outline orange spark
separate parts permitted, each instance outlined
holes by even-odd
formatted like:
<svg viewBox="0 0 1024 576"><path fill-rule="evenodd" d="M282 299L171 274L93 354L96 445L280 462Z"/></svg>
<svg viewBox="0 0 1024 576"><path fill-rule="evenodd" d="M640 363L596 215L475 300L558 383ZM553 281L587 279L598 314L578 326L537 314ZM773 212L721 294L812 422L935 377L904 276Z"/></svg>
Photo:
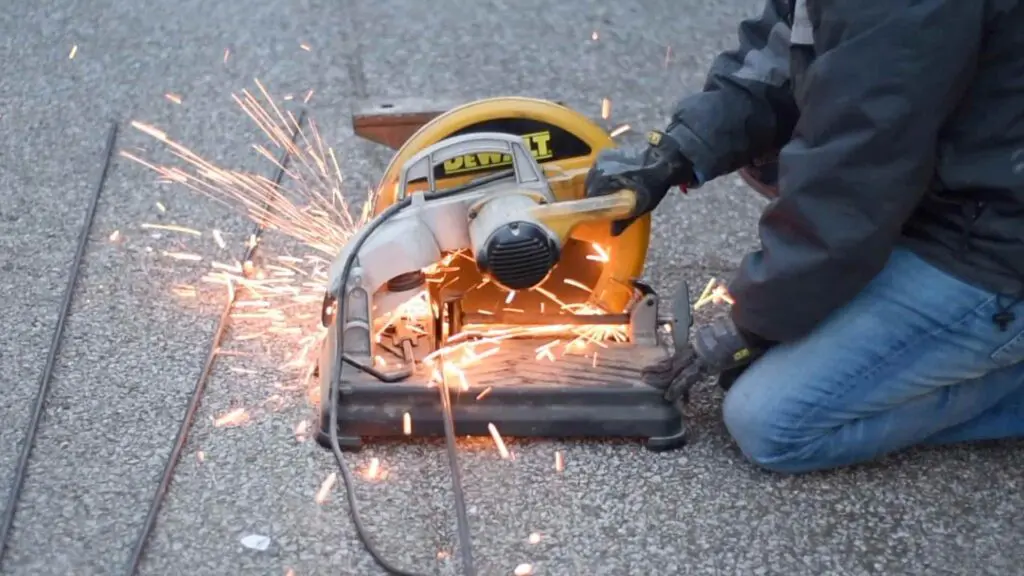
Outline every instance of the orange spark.
<svg viewBox="0 0 1024 576"><path fill-rule="evenodd" d="M610 138L615 138L629 131L632 127L628 124L623 124L613 129L609 134Z"/></svg>
<svg viewBox="0 0 1024 576"><path fill-rule="evenodd" d="M327 499L330 493L337 481L337 473L331 473L322 483L317 492L315 498L315 502L322 505Z"/></svg>
<svg viewBox="0 0 1024 576"><path fill-rule="evenodd" d="M308 433L309 423L307 420L303 420L296 425L294 429L294 434L296 441L301 443L306 441L308 438Z"/></svg>
<svg viewBox="0 0 1024 576"><path fill-rule="evenodd" d="M201 232L195 229L176 225L161 225L157 224L143 223L140 227L144 229L168 231L192 235L199 237L203 236Z"/></svg>
<svg viewBox="0 0 1024 576"><path fill-rule="evenodd" d="M166 132L162 131L151 125L137 121L132 121L131 125L138 130L158 140L165 141L167 140L167 136ZM161 206L159 202L156 205Z"/></svg>
<svg viewBox="0 0 1024 576"><path fill-rule="evenodd" d="M498 450L499 454L502 459L509 459L510 455L502 438L496 427L493 423L488 423L488 430Z"/></svg>
<svg viewBox="0 0 1024 576"><path fill-rule="evenodd" d="M698 296L698 301L704 299L708 295L715 285L717 281L713 276L706 284L699 297Z"/></svg>
<svg viewBox="0 0 1024 576"><path fill-rule="evenodd" d="M601 105L601 118L606 120L610 117L611 109L611 101L607 98L603 98Z"/></svg>
<svg viewBox="0 0 1024 576"><path fill-rule="evenodd" d="M596 243L592 243L591 246L597 254L592 255L588 255L585 257L589 260L603 262L607 262L610 260L608 252L602 247Z"/></svg>
<svg viewBox="0 0 1024 576"><path fill-rule="evenodd" d="M179 252L173 252L163 251L162 254L166 257L171 258L176 260L189 261L200 261L204 258L201 256L196 254Z"/></svg>
<svg viewBox="0 0 1024 576"><path fill-rule="evenodd" d="M171 102L178 105L182 104L182 98L180 95L172 93L166 93L165 98Z"/></svg>
<svg viewBox="0 0 1024 576"><path fill-rule="evenodd" d="M575 287L588 292L593 292L590 288L580 282L573 279L564 279L564 284Z"/></svg>
<svg viewBox="0 0 1024 576"><path fill-rule="evenodd" d="M73 45L68 56L69 60L74 59L77 54L78 50L78 45L76 44L74 45Z"/></svg>
<svg viewBox="0 0 1024 576"><path fill-rule="evenodd" d="M718 286L713 292L713 297L716 302L720 302L723 301L731 305L735 304L735 302L729 293L726 286Z"/></svg>
<svg viewBox="0 0 1024 576"><path fill-rule="evenodd" d="M455 372L456 376L460 382L460 389L463 391L468 391L469 387L469 383L465 374L463 370L454 364L446 364L451 371Z"/></svg>
<svg viewBox="0 0 1024 576"><path fill-rule="evenodd" d="M365 472L364 477L368 480L375 480L379 478L380 472L380 463L379 458L373 457Z"/></svg>
<svg viewBox="0 0 1024 576"><path fill-rule="evenodd" d="M214 420L214 427L230 427L239 426L245 423L249 420L249 416L244 408L237 408L222 415Z"/></svg>
<svg viewBox="0 0 1024 576"><path fill-rule="evenodd" d="M731 305L735 303L728 291L728 287L723 284L718 284L717 280L712 278L706 286L701 295L693 306L695 310L700 308L710 303L716 304L725 302Z"/></svg>

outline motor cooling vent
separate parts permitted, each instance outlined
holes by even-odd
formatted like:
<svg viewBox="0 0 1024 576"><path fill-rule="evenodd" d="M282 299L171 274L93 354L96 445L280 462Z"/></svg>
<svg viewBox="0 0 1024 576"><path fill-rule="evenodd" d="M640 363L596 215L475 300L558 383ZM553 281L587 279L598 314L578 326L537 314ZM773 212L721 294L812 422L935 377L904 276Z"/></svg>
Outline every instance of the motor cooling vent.
<svg viewBox="0 0 1024 576"><path fill-rule="evenodd" d="M499 228L489 237L481 254L477 254L478 264L482 272L489 274L493 281L510 290L525 290L538 285L544 281L558 261L559 256L557 247L544 230L534 224L523 222L513 222Z"/></svg>

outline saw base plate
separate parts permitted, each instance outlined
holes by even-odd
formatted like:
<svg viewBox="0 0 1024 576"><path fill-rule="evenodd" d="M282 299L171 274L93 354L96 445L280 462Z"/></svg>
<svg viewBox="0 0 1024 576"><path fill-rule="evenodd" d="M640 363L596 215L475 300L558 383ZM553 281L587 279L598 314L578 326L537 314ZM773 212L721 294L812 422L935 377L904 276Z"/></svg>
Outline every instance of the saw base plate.
<svg viewBox="0 0 1024 576"><path fill-rule="evenodd" d="M552 348L557 359L536 358L536 349L551 340L527 339L503 342L498 352L478 364L464 368L466 387L461 378L447 378L456 435L487 436L492 423L503 437L560 438L634 438L643 440L648 449L660 451L682 447L686 442L686 429L681 408L665 400L661 391L641 382L641 369L670 353L667 347L641 347L625 344L590 345L590 350L578 353ZM421 369L401 383L384 383L346 365L342 375L343 385L337 411L340 446L347 450L357 450L373 438L444 437L444 422L438 385L430 383L430 374ZM327 410L322 410L318 442L329 448ZM411 426L406 430L406 413Z"/></svg>

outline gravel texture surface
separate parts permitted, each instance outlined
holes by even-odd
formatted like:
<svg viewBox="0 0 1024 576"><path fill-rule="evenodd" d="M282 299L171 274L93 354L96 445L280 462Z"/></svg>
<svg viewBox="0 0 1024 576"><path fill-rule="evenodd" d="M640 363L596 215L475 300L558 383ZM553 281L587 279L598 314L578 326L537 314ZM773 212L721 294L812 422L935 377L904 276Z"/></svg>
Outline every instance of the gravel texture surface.
<svg viewBox="0 0 1024 576"><path fill-rule="evenodd" d="M596 116L602 97L613 101L612 122L634 126L624 142L662 124L676 98L699 87L713 54L732 43L736 22L759 9L756 0L607 2L348 0L237 0L233 2L94 0L90 2L16 2L0 13L3 72L0 76L0 357L0 487L6 499L91 187L99 171L107 121L121 122L118 150L161 154L151 139L128 126L132 119L155 124L217 165L271 175L274 168L250 148L261 139L229 96L259 78L275 95L314 92L310 112L338 154L348 192L358 196L378 178L390 154L351 135L348 107L359 98L411 96L460 100L505 94L551 97ZM693 444L679 452L651 455L635 443L509 441L517 460L502 461L491 448L467 448L462 455L479 573L510 575L518 564L531 563L535 574L1018 574L1024 562L1020 443L910 452L873 465L835 473L787 479L755 470L732 447L720 422L720 393L705 386L692 405ZM208 348L220 305L174 298L171 287L201 276L207 264L171 261L161 251L186 250L230 262L252 223L180 187L155 183L152 172L115 157L99 209L2 574L33 575L122 574ZM379 574L356 539L339 484L322 506L313 500L321 482L335 470L329 455L292 432L311 412L302 393L282 388L261 357L226 357L216 368L142 566L142 574ZM457 574L449 474L440 443L374 446L349 460L359 468L377 456L388 479L358 486L368 524L389 557L428 573ZM647 277L665 294L683 278L700 287L712 276L725 276L756 240L756 218L765 203L731 176L689 195L670 197L656 215ZM143 221L221 230L230 245L227 253L210 240L141 229ZM237 427L214 427L214 419L243 406L249 420ZM240 541L253 533L271 538L265 551L246 548ZM551 467L556 449L566 457L564 473ZM268 250L286 253L288 246L268 236Z"/></svg>

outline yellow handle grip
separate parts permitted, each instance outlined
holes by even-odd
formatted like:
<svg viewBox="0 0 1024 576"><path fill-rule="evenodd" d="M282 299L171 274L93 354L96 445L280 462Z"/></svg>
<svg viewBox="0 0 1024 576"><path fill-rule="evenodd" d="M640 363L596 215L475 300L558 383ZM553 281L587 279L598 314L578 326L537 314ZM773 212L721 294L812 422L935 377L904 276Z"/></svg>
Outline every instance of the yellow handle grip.
<svg viewBox="0 0 1024 576"><path fill-rule="evenodd" d="M553 232L564 242L579 224L603 220L612 221L628 218L634 212L636 205L636 194L633 190L623 189L608 195L541 205L531 209L531 215Z"/></svg>

